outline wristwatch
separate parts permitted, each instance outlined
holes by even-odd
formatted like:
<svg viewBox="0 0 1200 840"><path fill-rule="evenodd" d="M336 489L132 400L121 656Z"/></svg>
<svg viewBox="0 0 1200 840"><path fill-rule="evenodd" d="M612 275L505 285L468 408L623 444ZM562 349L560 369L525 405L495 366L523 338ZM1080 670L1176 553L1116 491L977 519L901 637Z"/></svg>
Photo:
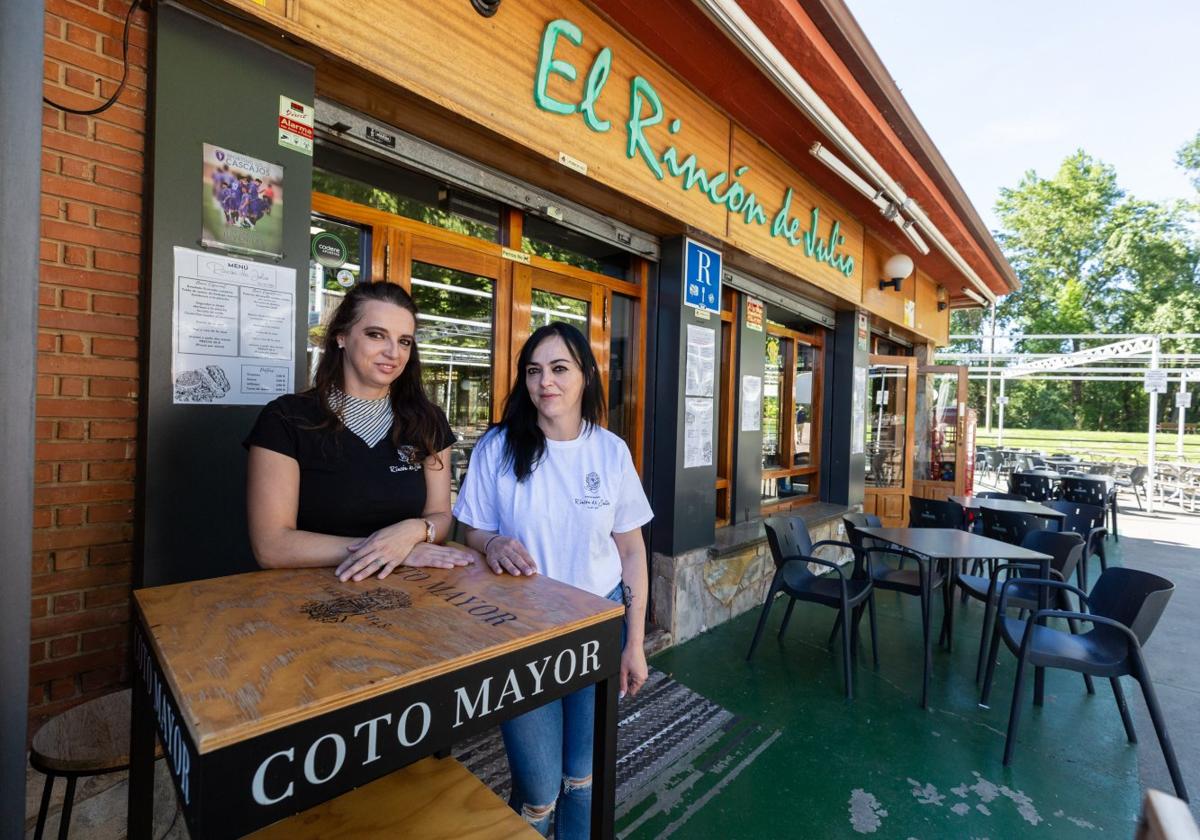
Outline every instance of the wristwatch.
<svg viewBox="0 0 1200 840"><path fill-rule="evenodd" d="M428 519L423 520L426 529L425 542L428 543L434 543L435 541L436 533L434 524Z"/></svg>

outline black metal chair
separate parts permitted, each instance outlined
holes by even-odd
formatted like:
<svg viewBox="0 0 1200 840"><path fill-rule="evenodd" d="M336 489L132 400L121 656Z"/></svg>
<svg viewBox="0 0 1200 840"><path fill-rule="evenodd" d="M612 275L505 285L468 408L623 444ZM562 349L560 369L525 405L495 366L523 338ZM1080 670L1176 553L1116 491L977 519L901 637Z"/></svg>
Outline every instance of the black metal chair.
<svg viewBox="0 0 1200 840"><path fill-rule="evenodd" d="M918 597L921 605L924 648L927 653L923 678L922 705L926 707L931 666L928 654L930 637L933 592L945 587L946 577L934 562L909 550L888 544L861 533L860 527L879 527L879 518L859 513L851 513L843 517L848 539L864 562L869 560L872 554L886 558L877 565L856 570L856 576L865 574L870 576L875 588ZM915 561L916 569L894 568L888 564L887 558L907 558ZM943 613L942 636L948 635L949 609Z"/></svg>
<svg viewBox="0 0 1200 840"><path fill-rule="evenodd" d="M1105 515L1102 507L1060 499L1048 501L1042 504L1067 515L1060 529L1065 532L1073 532L1078 534L1085 540L1085 547L1078 569L1078 585L1086 589L1089 581L1088 562L1093 555L1099 555L1102 572L1107 570L1105 539L1108 533L1105 527Z"/></svg>
<svg viewBox="0 0 1200 840"><path fill-rule="evenodd" d="M961 529L963 525L963 511L961 507L951 502L920 498L913 496L909 499L910 507L909 526L919 528L948 528Z"/></svg>
<svg viewBox="0 0 1200 840"><path fill-rule="evenodd" d="M1055 498L1056 482L1049 474L1032 471L1019 471L1011 474L1009 484L1009 488L1012 493L1022 495L1029 501L1040 502Z"/></svg>
<svg viewBox="0 0 1200 840"><path fill-rule="evenodd" d="M765 520L764 524L776 571L766 597L746 660L751 659L758 644L777 594L781 592L790 599L778 636L782 640L797 600L821 604L838 610L842 629L846 698L852 698L852 661L856 653L860 607L864 602L868 606L874 664L878 667L878 650L875 608L869 558L863 558L867 574L851 577L837 563L812 556L814 551L825 546L838 546L854 550L857 568L859 553L851 543L827 540L813 544L805 523L798 517L772 517ZM833 570L837 576L813 574L809 564L816 564Z"/></svg>
<svg viewBox="0 0 1200 840"><path fill-rule="evenodd" d="M1066 475L1062 477L1062 498L1075 502L1103 507L1107 516L1112 515L1112 533L1117 539L1116 495L1117 487L1116 483L1100 476Z"/></svg>
<svg viewBox="0 0 1200 840"><path fill-rule="evenodd" d="M989 576L959 575L955 582L965 595L982 602L985 608L975 677L977 684L982 676L987 649L991 634L1002 576L1040 578L1040 568L1037 564L1011 562L997 567ZM1022 547L1051 556L1050 574L1053 579L1066 580L1075 573L1084 552L1085 539L1074 532L1063 533L1049 530L1036 530L1028 533L1022 541ZM1010 593L1009 606L1031 612L1037 608L1036 592L1033 588L1016 586ZM1072 606L1063 593L1058 602L1059 608L1071 610ZM1088 689L1092 693L1091 682L1087 679Z"/></svg>
<svg viewBox="0 0 1200 840"><path fill-rule="evenodd" d="M1090 595L1062 581L1021 579L1006 581L1001 590L997 621L980 705L987 705L994 674L995 654L1001 637L1018 659L1003 762L1007 767L1013 756L1022 705L1021 698L1026 668L1060 668L1109 679L1129 742L1136 743L1136 733L1118 678L1131 675L1141 687L1177 796L1187 802L1188 796L1142 651L1176 587L1169 580L1143 571L1115 567L1102 573ZM1040 609L1027 621L1003 616L1012 587L1020 585L1047 587L1075 593L1080 600L1081 610ZM1051 617L1092 623L1092 629L1081 635L1070 635L1043 623Z"/></svg>

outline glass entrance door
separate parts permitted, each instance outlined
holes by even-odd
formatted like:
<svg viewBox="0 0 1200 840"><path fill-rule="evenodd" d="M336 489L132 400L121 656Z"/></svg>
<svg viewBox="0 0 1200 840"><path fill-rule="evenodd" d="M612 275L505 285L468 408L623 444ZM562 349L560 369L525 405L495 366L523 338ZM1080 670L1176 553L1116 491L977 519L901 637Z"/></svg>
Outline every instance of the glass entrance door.
<svg viewBox="0 0 1200 840"><path fill-rule="evenodd" d="M908 524L909 497L913 490L913 469L914 425L916 390L915 384L916 368L915 360L909 357L879 356L871 355L868 376L868 412L866 426L866 470L864 496L864 511L879 516L885 527L902 527Z"/></svg>
<svg viewBox="0 0 1200 840"><path fill-rule="evenodd" d="M916 414L914 468L914 495L923 498L943 500L952 495L965 494L966 480L965 469L968 457L965 447L964 429L966 421L967 370L965 366L920 366L917 375Z"/></svg>

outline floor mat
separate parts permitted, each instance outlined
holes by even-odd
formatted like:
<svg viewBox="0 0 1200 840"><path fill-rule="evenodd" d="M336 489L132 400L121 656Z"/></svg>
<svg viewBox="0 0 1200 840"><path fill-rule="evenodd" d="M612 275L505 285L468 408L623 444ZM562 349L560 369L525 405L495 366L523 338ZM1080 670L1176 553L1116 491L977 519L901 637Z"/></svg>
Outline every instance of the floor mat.
<svg viewBox="0 0 1200 840"><path fill-rule="evenodd" d="M653 667L645 685L636 697L620 701L618 731L616 814L618 836L668 837L697 810L742 771L779 735L724 709ZM497 729L455 746L453 755L501 797L507 800L510 784L506 754Z"/></svg>

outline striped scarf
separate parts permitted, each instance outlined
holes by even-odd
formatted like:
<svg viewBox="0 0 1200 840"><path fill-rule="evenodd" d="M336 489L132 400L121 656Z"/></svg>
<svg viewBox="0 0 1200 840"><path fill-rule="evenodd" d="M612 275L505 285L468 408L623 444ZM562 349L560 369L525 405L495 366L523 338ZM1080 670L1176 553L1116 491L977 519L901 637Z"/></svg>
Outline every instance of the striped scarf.
<svg viewBox="0 0 1200 840"><path fill-rule="evenodd" d="M394 417L389 396L373 400L360 398L349 395L335 388L330 395L330 408L339 415L345 427L362 439L369 447L373 447L389 433L394 421Z"/></svg>

